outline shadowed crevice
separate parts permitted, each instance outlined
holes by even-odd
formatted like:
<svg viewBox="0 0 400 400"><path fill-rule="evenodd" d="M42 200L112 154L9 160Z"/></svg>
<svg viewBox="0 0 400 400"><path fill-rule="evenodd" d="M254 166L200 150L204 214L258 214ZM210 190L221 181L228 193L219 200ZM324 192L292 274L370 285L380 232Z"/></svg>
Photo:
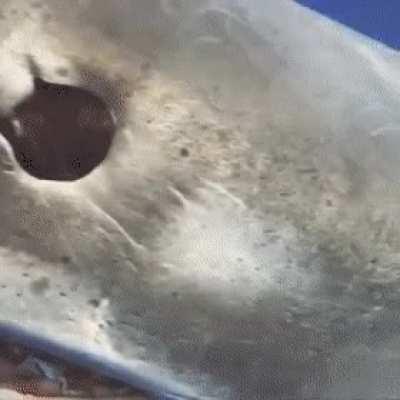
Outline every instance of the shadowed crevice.
<svg viewBox="0 0 400 400"><path fill-rule="evenodd" d="M37 65L30 58L29 63L34 79L34 92L14 107L12 114L0 119L0 131L9 142L14 150L17 161L26 172L39 179L66 181L72 181L82 178L90 173L106 159L116 131L116 119L107 103L97 95L86 89L68 85L51 83L42 79Z"/></svg>

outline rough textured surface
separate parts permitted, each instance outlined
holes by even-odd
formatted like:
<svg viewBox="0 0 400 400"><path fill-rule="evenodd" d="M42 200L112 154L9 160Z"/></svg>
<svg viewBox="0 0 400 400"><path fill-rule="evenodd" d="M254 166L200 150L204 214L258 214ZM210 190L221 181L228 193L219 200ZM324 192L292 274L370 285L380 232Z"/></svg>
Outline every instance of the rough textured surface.
<svg viewBox="0 0 400 400"><path fill-rule="evenodd" d="M76 344L86 342L90 348L133 362L139 360L167 371L174 381L188 385L199 397L224 399L357 398L400 397L399 311L400 245L398 223L398 115L400 82L398 54L317 16L289 1L171 1L88 0L30 1L2 1L0 106L4 110L32 90L32 83L22 57L28 51L36 56L50 81L77 83L96 91L117 108L120 128L107 160L85 179L69 184L36 181L19 169L6 142L1 141L0 206L0 308L1 318Z"/></svg>

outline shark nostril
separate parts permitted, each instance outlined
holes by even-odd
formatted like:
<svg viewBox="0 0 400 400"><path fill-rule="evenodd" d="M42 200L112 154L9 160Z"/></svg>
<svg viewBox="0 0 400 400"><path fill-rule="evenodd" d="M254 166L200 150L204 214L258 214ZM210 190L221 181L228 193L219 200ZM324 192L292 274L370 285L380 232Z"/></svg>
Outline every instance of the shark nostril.
<svg viewBox="0 0 400 400"><path fill-rule="evenodd" d="M102 99L88 90L73 86L50 83L35 75L33 93L15 107L9 124L3 123L4 128L2 132L12 146L17 160L23 169L31 175L40 179L70 181L80 179L96 168L106 157L111 146L116 129L116 122L112 111ZM37 72L34 68L33 73Z"/></svg>

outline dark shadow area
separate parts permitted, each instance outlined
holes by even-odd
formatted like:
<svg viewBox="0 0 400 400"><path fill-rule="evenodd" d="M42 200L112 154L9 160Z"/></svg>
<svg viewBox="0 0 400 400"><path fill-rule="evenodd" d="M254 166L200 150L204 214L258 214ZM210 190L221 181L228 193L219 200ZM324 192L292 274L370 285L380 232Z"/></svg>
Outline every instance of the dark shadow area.
<svg viewBox="0 0 400 400"><path fill-rule="evenodd" d="M57 358L42 351L38 351L10 340L2 339L0 343L0 387L8 387L20 393L41 398L46 397L81 397L90 398L121 397L144 399L149 397L143 393L115 379L99 374L94 370L69 363L61 358Z"/></svg>
<svg viewBox="0 0 400 400"><path fill-rule="evenodd" d="M31 175L39 179L66 181L73 181L84 177L97 167L106 157L111 146L116 129L116 119L107 103L97 95L88 90L78 87L47 82L40 77L40 73L34 63L30 61L32 73L34 77L34 90L32 94L17 105L11 115L2 118L0 122L0 129L13 148L17 160L23 169Z"/></svg>

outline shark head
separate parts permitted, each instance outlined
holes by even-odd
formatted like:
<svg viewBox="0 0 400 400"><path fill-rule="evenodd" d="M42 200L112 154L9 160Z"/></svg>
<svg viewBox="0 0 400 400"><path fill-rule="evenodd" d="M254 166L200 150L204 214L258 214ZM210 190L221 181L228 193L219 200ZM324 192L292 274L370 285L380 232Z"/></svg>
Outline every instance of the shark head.
<svg viewBox="0 0 400 400"><path fill-rule="evenodd" d="M346 399L400 395L400 388L395 377L400 368L398 349L399 260L398 201L398 114L400 81L399 54L289 1L166 1L110 1L30 2L3 1L1 8L5 19L1 34L1 107L5 115L34 91L34 79L25 58L29 52L35 59L46 82L84 88L100 96L112 108L117 130L104 161L80 179L69 181L38 179L23 168L7 138L0 139L0 339L83 368L88 368L156 399L258 399L339 397ZM4 399L12 398L8 387Z"/></svg>

